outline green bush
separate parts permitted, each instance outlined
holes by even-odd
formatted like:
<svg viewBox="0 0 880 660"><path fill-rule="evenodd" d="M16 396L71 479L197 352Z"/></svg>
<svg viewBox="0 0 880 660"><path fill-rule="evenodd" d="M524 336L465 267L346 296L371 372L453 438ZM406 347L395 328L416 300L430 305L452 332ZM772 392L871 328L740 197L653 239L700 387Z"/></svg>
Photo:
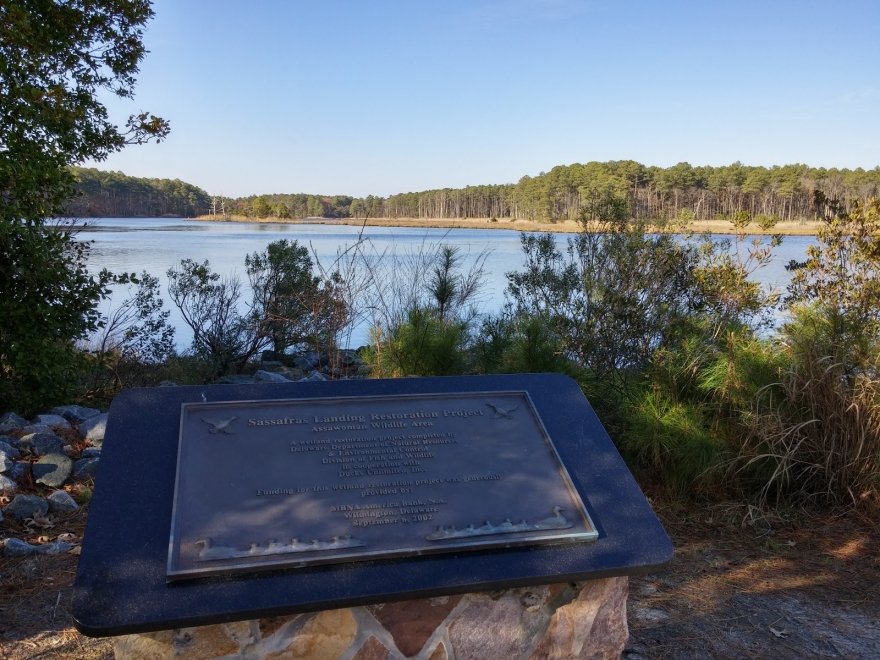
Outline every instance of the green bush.
<svg viewBox="0 0 880 660"><path fill-rule="evenodd" d="M880 504L880 291L880 201L873 199L847 208L817 192L816 202L824 217L817 233L818 243L808 249L806 262L792 265L795 271L789 290L790 321L779 332L779 349L783 362L776 385L755 401L754 415L738 449L742 474L751 479L764 501L777 501L783 498L827 503Z"/></svg>
<svg viewBox="0 0 880 660"><path fill-rule="evenodd" d="M348 311L337 290L340 281L338 273L331 273L325 281L313 274L314 265L307 248L296 241L279 240L269 243L264 253L254 253L246 256L245 265L252 291L251 317L258 333L264 336L276 353L283 353L292 348L331 349L335 347L336 334L348 321Z"/></svg>
<svg viewBox="0 0 880 660"><path fill-rule="evenodd" d="M791 305L803 304L814 305L825 321L835 354L848 370L858 371L863 363L870 362L880 343L880 200L872 199L866 204L855 203L849 210L817 193L816 202L827 211L817 232L818 244L808 247L806 262L794 265L794 272L789 290Z"/></svg>
<svg viewBox="0 0 880 660"><path fill-rule="evenodd" d="M647 235L643 226L613 221L593 220L578 234L568 239L564 254L558 247L552 235L521 235L526 262L525 270L508 274L508 291L516 317L542 317L553 337L558 337L561 353L598 378L620 382L627 374L647 367L654 351L663 346L690 312L699 294L698 286L692 275L697 256L694 249L668 235Z"/></svg>
<svg viewBox="0 0 880 660"><path fill-rule="evenodd" d="M657 476L675 492L692 494L716 491L721 482L721 468L728 455L726 445L712 429L702 406L696 403L675 401L668 394L647 386L634 393L633 398L623 407L624 431L620 445L621 451L633 466Z"/></svg>
<svg viewBox="0 0 880 660"><path fill-rule="evenodd" d="M0 403L0 407L25 412L68 401L74 396L85 362L75 345L101 326L97 305L113 278L106 270L93 277L87 269L88 245L78 241L64 226L53 227L0 218L0 252L4 257L0 262Z"/></svg>
<svg viewBox="0 0 880 660"><path fill-rule="evenodd" d="M503 314L484 320L473 350L477 369L485 373L524 373L557 372L575 376L578 372L574 364L564 356L562 346L558 337L553 334L546 319L538 316L518 317Z"/></svg>
<svg viewBox="0 0 880 660"><path fill-rule="evenodd" d="M462 268L462 258L459 248L441 244L434 250L423 249L402 259L396 277L386 284L374 278L373 306L376 311L371 331L371 346L365 355L375 377L418 375L450 375L463 373L471 369L471 331L478 314L474 304L484 283L483 265L487 256L485 252L477 256L473 266L465 272Z"/></svg>
<svg viewBox="0 0 880 660"><path fill-rule="evenodd" d="M406 322L396 326L388 337L374 336L370 347L365 351L367 363L372 367L372 376L379 377L436 376L463 374L467 366L467 347L468 333L466 324L442 319L436 311L416 308L410 311Z"/></svg>
<svg viewBox="0 0 880 660"><path fill-rule="evenodd" d="M758 332L767 327L777 294L763 290L749 279L750 273L766 264L780 237L772 237L767 244L755 240L743 247L748 214L733 217L738 249L732 251L728 242L690 235L648 234L644 225L623 220L620 205L596 203L585 209L581 231L561 250L552 236L522 236L526 269L508 275L510 308L506 318L484 326L481 359L497 370L545 368L563 371L567 362L605 425L633 466L649 472L680 493L720 491L726 484L738 437L750 427L756 399L769 395L780 371L779 354Z"/></svg>

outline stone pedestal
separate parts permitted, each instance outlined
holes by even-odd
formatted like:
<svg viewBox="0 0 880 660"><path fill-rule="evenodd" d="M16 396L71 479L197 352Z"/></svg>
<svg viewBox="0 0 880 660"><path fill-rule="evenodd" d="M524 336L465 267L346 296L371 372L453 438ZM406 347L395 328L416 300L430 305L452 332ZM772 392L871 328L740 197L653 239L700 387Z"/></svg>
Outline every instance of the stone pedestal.
<svg viewBox="0 0 880 660"><path fill-rule="evenodd" d="M115 642L116 659L125 660L167 658L205 658L228 657L261 660L288 658L345 658L355 660L384 660L416 657L434 660L549 658L619 658L627 639L626 606L628 577L616 577L603 579L407 601L151 633L121 636Z"/></svg>

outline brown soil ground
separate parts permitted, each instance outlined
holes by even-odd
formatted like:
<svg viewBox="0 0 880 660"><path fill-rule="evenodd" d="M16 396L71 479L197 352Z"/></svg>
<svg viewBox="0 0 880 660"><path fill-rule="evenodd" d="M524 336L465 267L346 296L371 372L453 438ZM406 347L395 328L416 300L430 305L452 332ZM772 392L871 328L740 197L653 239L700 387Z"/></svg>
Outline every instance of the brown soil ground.
<svg viewBox="0 0 880 660"><path fill-rule="evenodd" d="M880 658L880 524L877 519L851 512L765 514L744 505L691 506L654 500L654 506L676 546L674 559L664 571L631 579L629 606L630 637L624 657L633 660L640 658Z"/></svg>
<svg viewBox="0 0 880 660"><path fill-rule="evenodd" d="M694 506L655 497L652 502L677 548L672 563L658 573L631 578L629 606L630 638L623 658L789 658L820 657L861 658L880 657L880 523L854 512L764 514L743 505ZM79 659L112 658L112 640L86 638L73 629L70 608L77 556L72 554L26 558L0 558L0 657L10 660L44 658ZM12 534L35 542L41 535L53 540L60 534L70 534L75 542L81 539L86 513L81 511L54 521L52 528L32 529L10 525Z"/></svg>
<svg viewBox="0 0 880 660"><path fill-rule="evenodd" d="M199 216L196 220L204 220L238 222L256 222L272 224L323 224L365 226L423 227L432 228L502 229L532 232L575 233L580 230L580 224L573 221L545 223L503 219L495 220L484 218L370 218L366 220L346 218L341 219L310 218L302 220L280 220L276 218L255 219L243 216L230 216L223 218L216 216ZM780 222L770 232L763 231L756 225L749 225L745 231L749 234L815 235L818 226L818 222ZM720 234L731 234L735 232L730 222L713 220L692 222L688 228L698 233L706 232Z"/></svg>

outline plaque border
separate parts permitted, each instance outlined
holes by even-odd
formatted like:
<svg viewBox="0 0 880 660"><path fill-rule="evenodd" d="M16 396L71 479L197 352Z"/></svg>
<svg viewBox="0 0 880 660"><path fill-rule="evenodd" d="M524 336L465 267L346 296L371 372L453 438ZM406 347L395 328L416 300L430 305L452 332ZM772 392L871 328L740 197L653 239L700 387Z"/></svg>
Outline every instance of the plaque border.
<svg viewBox="0 0 880 660"><path fill-rule="evenodd" d="M492 551L531 546L581 543L597 540L599 532L558 451L528 391L524 390L494 390L487 391L443 392L425 394L392 394L235 400L225 401L188 401L180 404L176 463L166 567L166 582L171 583L200 578L226 575L235 576L266 571L293 570L315 566L356 563L377 560L455 553L465 551ZM541 535L539 531L529 533L534 535L478 541L445 542L436 546L418 546L302 558L300 557L274 561L245 561L232 565L195 567L183 569L175 565L175 548L179 548L179 516L178 506L184 438L184 416L187 410L238 407L269 408L286 404L292 405L341 401L387 401L441 399L507 397L517 395L524 398L530 415L565 487L581 521L587 531L574 533Z"/></svg>

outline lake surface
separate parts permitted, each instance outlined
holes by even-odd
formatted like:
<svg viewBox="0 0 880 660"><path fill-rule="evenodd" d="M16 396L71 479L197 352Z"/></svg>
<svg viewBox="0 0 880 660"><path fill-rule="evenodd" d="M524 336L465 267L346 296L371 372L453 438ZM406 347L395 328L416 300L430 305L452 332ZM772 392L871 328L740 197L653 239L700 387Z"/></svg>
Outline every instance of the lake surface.
<svg viewBox="0 0 880 660"><path fill-rule="evenodd" d="M458 246L466 268L485 250L491 252L485 263L486 286L483 290L480 307L485 312L497 312L503 304L507 273L524 267L519 232L511 230L450 229L379 227L360 227L344 225L304 224L293 225L227 222L207 222L170 218L104 218L88 220L88 226L78 234L79 239L93 242L89 263L93 270L105 268L115 272L146 272L159 277L167 307L171 310L178 348L184 350L191 342L191 333L167 297L165 271L188 258L200 262L208 259L214 271L222 275L237 275L247 288L247 279L244 263L245 254L264 251L269 242L282 239L296 240L310 249L326 269L331 270L338 255L361 240L361 249L382 277L392 278L405 276L399 262L409 254L434 250L440 243ZM755 273L754 278L766 286L785 288L791 275L783 267L792 259L803 260L807 246L815 243L815 237L791 236L786 238L769 265ZM367 342L369 325L362 323L353 329L346 343L354 348ZM115 291L113 297L117 303L126 297L126 291ZM555 234L559 244L565 244L566 234ZM112 298L104 307L105 311L115 303Z"/></svg>

